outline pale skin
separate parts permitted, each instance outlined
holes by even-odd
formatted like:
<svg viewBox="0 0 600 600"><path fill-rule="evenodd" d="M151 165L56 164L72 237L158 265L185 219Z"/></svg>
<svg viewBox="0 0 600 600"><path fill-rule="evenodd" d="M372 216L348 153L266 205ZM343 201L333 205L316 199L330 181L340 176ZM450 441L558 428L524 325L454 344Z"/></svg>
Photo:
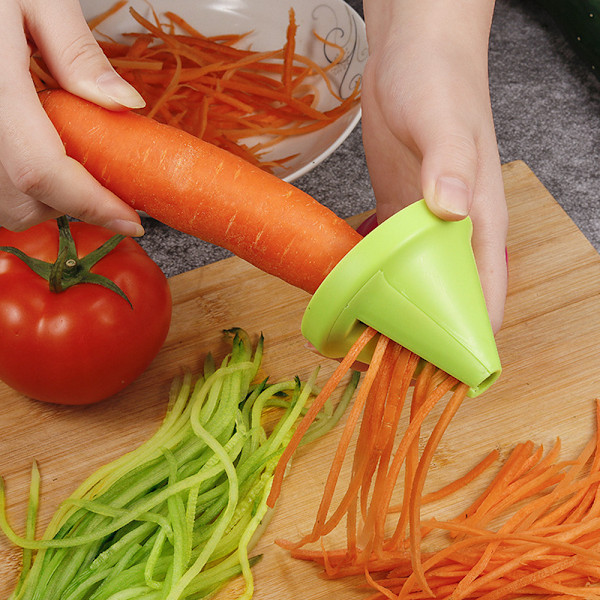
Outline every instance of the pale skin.
<svg viewBox="0 0 600 600"><path fill-rule="evenodd" d="M474 223L473 246L494 332L501 325L506 291L505 247L507 214L489 96L487 74L487 47L494 2L487 0L364 0L370 55L363 81L363 139L380 221L423 196L434 213L452 221L470 215ZM19 231L63 213L126 235L143 235L138 213L96 182L80 165L66 156L59 138L40 105L29 74L28 34L34 41L61 87L113 111L142 107L143 100L132 87L118 77L95 42L84 19L77 0L1 0L0 5L0 54L11 69L0 76L0 226Z"/></svg>

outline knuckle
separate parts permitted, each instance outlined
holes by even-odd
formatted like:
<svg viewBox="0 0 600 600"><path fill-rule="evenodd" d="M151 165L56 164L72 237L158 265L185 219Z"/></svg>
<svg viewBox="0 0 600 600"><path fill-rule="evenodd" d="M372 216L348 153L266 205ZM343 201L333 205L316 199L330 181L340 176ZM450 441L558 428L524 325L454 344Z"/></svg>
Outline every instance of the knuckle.
<svg viewBox="0 0 600 600"><path fill-rule="evenodd" d="M25 231L38 222L26 216L20 218L12 219L2 225L9 230L16 233Z"/></svg>
<svg viewBox="0 0 600 600"><path fill-rule="evenodd" d="M457 157L463 157L472 160L476 158L477 152L477 147L474 137L468 133L464 132L454 132L446 134L442 142L447 149L447 151Z"/></svg>
<svg viewBox="0 0 600 600"><path fill-rule="evenodd" d="M72 39L62 48L60 60L62 65L67 65L72 73L78 70L88 68L92 62L97 60L101 53L95 40L83 32L82 34L76 36Z"/></svg>
<svg viewBox="0 0 600 600"><path fill-rule="evenodd" d="M0 211L0 226L13 232L20 232L24 231L48 218L49 214L49 210L44 206L30 199L16 198Z"/></svg>
<svg viewBox="0 0 600 600"><path fill-rule="evenodd" d="M13 178L13 184L18 191L25 195L38 200L50 194L52 187L52 179L53 181L52 171L40 165L35 166L30 163L26 163L18 167Z"/></svg>
<svg viewBox="0 0 600 600"><path fill-rule="evenodd" d="M78 205L75 210L70 211L73 213L72 216L80 220L84 221L88 223L98 223L99 219L97 214L92 205L84 204L82 205Z"/></svg>

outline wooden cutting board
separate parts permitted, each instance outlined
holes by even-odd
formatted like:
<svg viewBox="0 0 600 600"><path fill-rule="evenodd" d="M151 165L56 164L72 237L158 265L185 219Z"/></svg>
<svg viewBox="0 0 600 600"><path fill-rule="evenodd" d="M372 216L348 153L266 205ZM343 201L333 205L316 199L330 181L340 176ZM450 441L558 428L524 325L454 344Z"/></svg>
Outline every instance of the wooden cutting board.
<svg viewBox="0 0 600 600"><path fill-rule="evenodd" d="M446 435L432 465L429 481L432 489L457 477L495 447L506 453L515 443L529 439L548 446L561 437L564 457L572 457L593 433L594 399L600 395L600 257L524 163L516 162L503 166L511 222L508 246L510 279L505 321L497 340L504 371L500 379L484 396L466 400ZM305 379L319 362L323 382L336 365L309 352L300 333L300 323L309 295L261 272L235 257L171 278L174 306L172 326L164 348L146 373L123 393L98 405L75 408L49 405L25 399L0 383L0 473L6 480L9 519L20 532L23 526L31 461L37 459L42 475L40 534L61 500L95 469L139 444L154 432L164 413L170 380L184 368L197 369L208 350L221 357L228 350L220 331L238 325L253 334L266 334L265 370L274 379L298 375ZM312 565L292 560L272 541L278 537L294 539L309 529L338 436L334 433L302 451L295 460L275 514L256 551L265 555L255 569L257 599L319 599L335 593L337 600L361 597L351 581L324 582ZM0 536L0 598L7 598L18 573L20 552ZM482 485L483 481L468 488L462 496L432 508L436 515L455 514ZM221 597L232 597L235 584Z"/></svg>

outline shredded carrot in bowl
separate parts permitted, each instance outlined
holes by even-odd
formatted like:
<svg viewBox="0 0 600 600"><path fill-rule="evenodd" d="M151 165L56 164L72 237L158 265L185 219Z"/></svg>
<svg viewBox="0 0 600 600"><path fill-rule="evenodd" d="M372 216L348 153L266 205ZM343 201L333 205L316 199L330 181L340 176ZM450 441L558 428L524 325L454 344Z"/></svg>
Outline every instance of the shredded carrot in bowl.
<svg viewBox="0 0 600 600"><path fill-rule="evenodd" d="M289 12L289 22L282 47L263 52L238 47L248 33L206 37L179 16L171 12L165 12L166 24L155 15L152 23L130 7L130 14L144 32L124 32L123 36L130 44L104 39L99 44L119 74L136 88L146 102L146 107L137 112L186 131L208 142L225 149L270 172L276 167L282 167L296 155L273 160L266 160L265 152L283 139L316 131L329 125L358 104L360 90L358 84L350 96L344 99L339 97L331 84L328 73L344 56L342 47L316 36L338 53L336 57L326 68L296 51L296 23L293 8ZM31 59L31 73L38 91L57 86L39 54L34 52ZM314 81L323 81L328 92L338 104L329 111L316 108L319 98ZM123 8L128 2L121 0L108 10L88 22L92 30L97 30L105 20Z"/></svg>

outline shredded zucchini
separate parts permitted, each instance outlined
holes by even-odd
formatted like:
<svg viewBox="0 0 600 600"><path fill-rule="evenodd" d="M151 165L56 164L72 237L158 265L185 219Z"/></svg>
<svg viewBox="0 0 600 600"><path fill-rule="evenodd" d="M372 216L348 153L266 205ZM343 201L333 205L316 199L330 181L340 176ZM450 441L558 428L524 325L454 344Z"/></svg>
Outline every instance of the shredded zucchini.
<svg viewBox="0 0 600 600"><path fill-rule="evenodd" d="M252 566L260 557L249 557L253 546L266 525L267 500L275 466L316 388L317 370L304 384L298 379L270 384L266 380L254 384L264 351L262 335L254 348L246 331L236 329L228 331L233 349L217 368L211 355L205 360L204 371L195 382L189 373L173 382L166 414L156 433L141 446L97 470L59 507L41 539L34 539L39 491L39 473L34 463L25 535L19 536L6 520L4 484L0 478L0 528L13 543L23 547L23 569L10 600L58 599L63 600L171 600L208 598L234 577L242 574L246 587L240 598L247 600L253 595ZM315 422L305 439L314 439L328 432L339 420L359 381L355 372L336 408L329 405ZM266 410L280 411L274 426L267 431L263 418Z"/></svg>

